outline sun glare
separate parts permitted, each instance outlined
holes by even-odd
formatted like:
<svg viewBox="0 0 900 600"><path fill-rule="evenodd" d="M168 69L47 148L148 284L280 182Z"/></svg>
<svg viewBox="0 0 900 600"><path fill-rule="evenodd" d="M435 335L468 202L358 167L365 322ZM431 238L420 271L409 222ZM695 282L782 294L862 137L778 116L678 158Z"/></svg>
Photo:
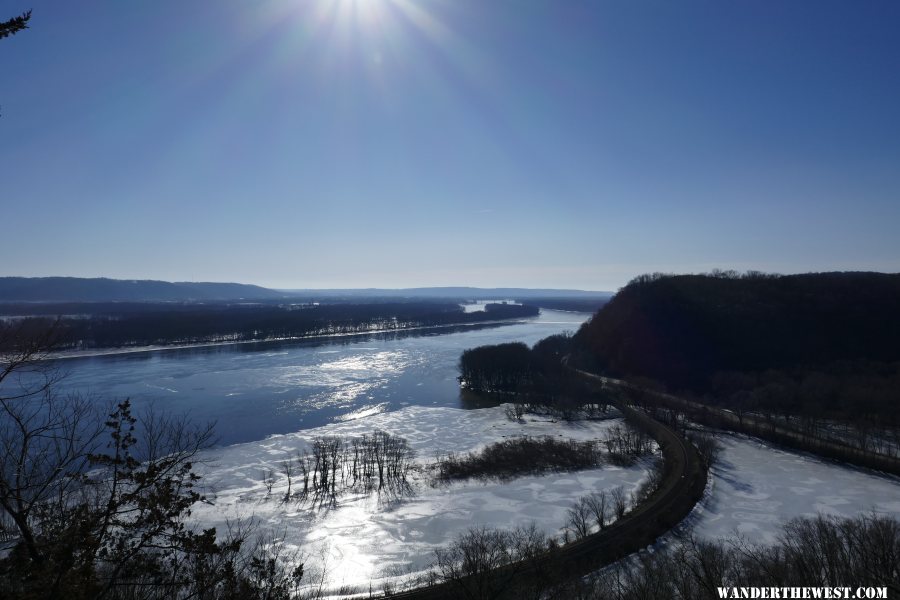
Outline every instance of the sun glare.
<svg viewBox="0 0 900 600"><path fill-rule="evenodd" d="M336 6L337 16L340 19L349 19L353 21L356 26L365 27L377 26L384 21L387 12L389 8L390 0L329 0Z"/></svg>

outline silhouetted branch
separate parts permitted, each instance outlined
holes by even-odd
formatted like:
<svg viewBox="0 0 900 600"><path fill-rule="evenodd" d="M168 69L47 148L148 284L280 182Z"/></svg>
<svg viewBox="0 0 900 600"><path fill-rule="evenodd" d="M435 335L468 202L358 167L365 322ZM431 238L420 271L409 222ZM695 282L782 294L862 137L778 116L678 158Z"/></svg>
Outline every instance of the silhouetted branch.
<svg viewBox="0 0 900 600"><path fill-rule="evenodd" d="M28 28L28 23L31 17L31 9L21 15L0 23L0 39L13 35L18 32Z"/></svg>

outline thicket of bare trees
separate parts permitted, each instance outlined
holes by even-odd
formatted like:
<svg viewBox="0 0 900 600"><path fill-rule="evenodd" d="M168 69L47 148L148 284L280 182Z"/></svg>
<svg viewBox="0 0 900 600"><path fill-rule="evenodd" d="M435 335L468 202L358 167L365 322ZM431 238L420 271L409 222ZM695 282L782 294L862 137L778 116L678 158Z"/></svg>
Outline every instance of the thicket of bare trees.
<svg viewBox="0 0 900 600"><path fill-rule="evenodd" d="M648 473L648 478L635 490L629 495L622 486L617 486L608 491L594 492L583 496L567 510L566 521L564 526L563 539L565 543L582 538L604 529L647 500L660 486L664 477L662 461L654 461Z"/></svg>
<svg viewBox="0 0 900 600"><path fill-rule="evenodd" d="M769 546L704 541L691 537L660 551L640 554L631 561L624 561L597 574L590 582L569 591L570 597L627 600L638 598L670 598L674 600L710 600L720 598L716 588L761 586L782 587L810 586L815 587L860 586L887 587L890 595L900 593L900 522L885 516L867 515L854 518L840 519L822 516L792 520L785 525L777 543Z"/></svg>
<svg viewBox="0 0 900 600"><path fill-rule="evenodd" d="M282 502L311 500L316 503L331 501L347 491L384 492L401 495L409 491L408 477L416 454L404 438L377 429L374 433L357 437L343 438L327 436L315 438L309 448L279 463L279 473L284 476L285 491ZM267 469L263 474L263 481L269 496L276 481L276 471Z"/></svg>
<svg viewBox="0 0 900 600"><path fill-rule="evenodd" d="M610 493L604 490L583 496L568 510L564 533L564 541L568 542L570 538L579 539L587 536L596 531L605 529L615 518L618 506L617 501L621 503L621 513L625 513L625 493L620 487L613 489Z"/></svg>
<svg viewBox="0 0 900 600"><path fill-rule="evenodd" d="M0 597L28 599L50 598L87 599L119 598L140 599L173 598L289 598L296 591L303 573L302 565L290 570L274 545L253 546L251 528L237 525L220 537L215 529L196 531L187 522L193 504L205 501L193 466L201 450L210 444L213 430L208 426L196 427L181 419L150 413L134 416L127 400L106 408L95 399L63 392L61 372L46 360L56 336L52 328L39 335L22 336L16 325L0 325L0 395Z"/></svg>
<svg viewBox="0 0 900 600"><path fill-rule="evenodd" d="M454 597L476 599L499 598L503 592L516 586L519 574L525 569L540 570L541 559L550 546L550 541L532 525L511 530L493 529L485 527L473 528L457 537L448 547L436 550L431 572L432 583L445 582L452 586Z"/></svg>
<svg viewBox="0 0 900 600"><path fill-rule="evenodd" d="M500 598L565 598L575 600L638 600L661 598L676 600L718 600L720 587L834 587L843 586L886 587L890 597L900 592L900 521L879 514L840 519L822 516L791 520L784 527L775 545L755 545L744 542L712 542L689 536L677 539L666 547L639 553L586 577L560 581L554 574L553 552L554 543L532 527L510 531L475 528L456 538L448 548L437 551L432 574L435 582L447 582L460 598L477 599ZM592 518L587 510L584 519L588 527Z"/></svg>
<svg viewBox="0 0 900 600"><path fill-rule="evenodd" d="M704 431L696 430L686 431L686 436L696 448L707 469L711 467L718 460L722 450L722 445L713 434Z"/></svg>
<svg viewBox="0 0 900 600"><path fill-rule="evenodd" d="M688 415L682 410L670 407L660 406L654 403L654 396L645 392L634 391L633 396L638 400L637 404L654 419L667 425L679 432L695 446L705 466L709 468L717 461L721 453L722 446L718 439L711 432L701 429L689 418L696 415Z"/></svg>
<svg viewBox="0 0 900 600"><path fill-rule="evenodd" d="M639 458L652 454L655 448L654 440L643 431L625 426L616 425L609 428L603 441L580 441L569 439L559 439L547 436L539 437L522 436L492 443L478 451L461 454L451 454L439 457L436 464L435 483L443 483L474 478L495 478L503 480L525 475L553 471L566 471L584 469L600 466L607 461L617 465L631 465Z"/></svg>
<svg viewBox="0 0 900 600"><path fill-rule="evenodd" d="M608 457L613 464L628 465L633 464L637 458L651 454L656 446L652 437L640 429L619 425L614 425L608 430L602 443L606 448Z"/></svg>
<svg viewBox="0 0 900 600"><path fill-rule="evenodd" d="M547 436L541 437L522 436L490 444L479 451L462 454L451 454L439 458L437 464L436 483L445 483L473 478L494 478L505 480L520 476L551 471L565 471L591 468L602 464L605 458L598 443L593 441L561 440Z"/></svg>
<svg viewBox="0 0 900 600"><path fill-rule="evenodd" d="M522 421L526 414L538 415L550 417L564 421L577 421L587 419L599 420L611 417L617 413L610 412L610 406L604 398L592 398L585 402L583 390L574 388L578 385L561 379L554 393L545 392L544 389L525 391L515 394L505 409L506 417L513 421Z"/></svg>

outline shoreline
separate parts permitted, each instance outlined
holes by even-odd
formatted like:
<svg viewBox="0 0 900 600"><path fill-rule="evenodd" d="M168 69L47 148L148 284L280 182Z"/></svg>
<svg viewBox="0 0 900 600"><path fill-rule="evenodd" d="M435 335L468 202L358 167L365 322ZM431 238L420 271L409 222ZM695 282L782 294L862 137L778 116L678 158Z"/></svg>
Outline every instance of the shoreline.
<svg viewBox="0 0 900 600"><path fill-rule="evenodd" d="M528 318L515 318L511 319L500 319L488 321L453 323L438 325L433 325L376 329L363 332L342 333L284 337L253 340L241 340L157 345L151 346L102 348L83 350L67 350L48 355L45 360L59 360L83 358L96 358L131 354L205 348L238 345L309 341L357 337L397 332L422 331L431 331L452 328L463 328L483 326L495 326L528 322Z"/></svg>

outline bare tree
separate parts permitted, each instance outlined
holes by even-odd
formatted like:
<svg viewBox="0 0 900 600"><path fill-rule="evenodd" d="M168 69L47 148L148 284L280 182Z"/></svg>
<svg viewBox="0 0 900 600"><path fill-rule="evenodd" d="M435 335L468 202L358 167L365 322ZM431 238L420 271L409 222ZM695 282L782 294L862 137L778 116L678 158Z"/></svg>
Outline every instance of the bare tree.
<svg viewBox="0 0 900 600"><path fill-rule="evenodd" d="M606 526L606 521L609 515L609 505L607 493L603 491L588 494L584 499L587 507L590 511L596 525L598 529L603 530Z"/></svg>
<svg viewBox="0 0 900 600"><path fill-rule="evenodd" d="M61 373L48 359L56 336L54 328L37 335L14 325L0 324L0 520L10 547L0 559L0 598L70 598L74 599L191 597L205 588L222 591L206 598L286 598L287 587L276 589L261 580L258 565L269 564L270 554L248 554L243 533L232 532L219 540L214 529L195 531L185 522L194 503L207 501L199 490L194 465L201 451L213 442L212 426L193 426L183 419L149 412L134 417L127 399L110 409L83 395L60 393ZM302 569L286 576L292 581L302 575Z"/></svg>
<svg viewBox="0 0 900 600"><path fill-rule="evenodd" d="M742 541L728 543L701 540L689 536L658 552L637 554L631 560L619 562L580 581L566 597L630 599L643 598L671 598L676 600L711 599L720 597L718 588L766 586L777 587L811 586L824 587L845 585L839 582L851 581L858 586L887 587L892 595L900 592L900 522L882 515L872 515L841 519L820 516L796 519L786 523L776 544L755 545Z"/></svg>
<svg viewBox="0 0 900 600"><path fill-rule="evenodd" d="M312 468L311 461L312 460L308 452L304 450L302 453L298 452L295 459L299 469L303 484L303 488L299 495L299 500L304 500L308 497L311 469Z"/></svg>
<svg viewBox="0 0 900 600"><path fill-rule="evenodd" d="M294 470L294 464L293 459L290 457L281 463L281 471L285 474L287 482L287 489L283 498L283 502L288 502L291 498L292 477Z"/></svg>
<svg viewBox="0 0 900 600"><path fill-rule="evenodd" d="M267 491L266 495L266 499L270 498L275 481L275 473L273 469L268 468L263 471L262 476L262 480L265 487Z"/></svg>
<svg viewBox="0 0 900 600"><path fill-rule="evenodd" d="M483 527L472 528L459 536L446 548L436 550L433 568L438 579L452 584L456 597L474 599L496 598L516 587L521 570L527 566L535 568L548 547L547 538L533 525L510 531ZM528 587L535 587L532 579Z"/></svg>
<svg viewBox="0 0 900 600"><path fill-rule="evenodd" d="M622 486L617 486L610 491L610 496L612 503L614 513L617 519L621 519L625 514L627 507L627 496Z"/></svg>
<svg viewBox="0 0 900 600"><path fill-rule="evenodd" d="M591 522L592 512L586 497L581 497L578 502L567 510L567 517L565 527L567 540L570 532L576 540L588 536L591 532Z"/></svg>
<svg viewBox="0 0 900 600"><path fill-rule="evenodd" d="M689 439L697 449L703 461L707 468L711 467L718 459L722 450L722 446L718 440L710 433L699 431L693 431L688 436Z"/></svg>
<svg viewBox="0 0 900 600"><path fill-rule="evenodd" d="M15 524L15 533L32 561L42 563L43 554L32 519L38 511L64 510L70 495L80 489L80 478L90 465L89 457L98 450L104 427L91 402L80 396L58 394L55 387L62 377L61 372L46 360L56 338L56 330L52 327L38 337L27 336L20 325L5 325L0 330L0 506L8 519Z"/></svg>

